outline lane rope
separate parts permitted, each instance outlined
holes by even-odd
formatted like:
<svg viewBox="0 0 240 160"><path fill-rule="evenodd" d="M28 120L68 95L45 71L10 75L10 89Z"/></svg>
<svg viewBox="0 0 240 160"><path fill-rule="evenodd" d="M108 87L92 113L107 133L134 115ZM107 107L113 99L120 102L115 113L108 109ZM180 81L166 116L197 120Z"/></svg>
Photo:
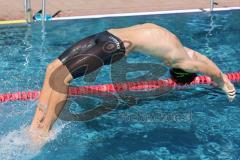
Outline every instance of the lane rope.
<svg viewBox="0 0 240 160"><path fill-rule="evenodd" d="M164 80L155 80L145 81L133 82L129 82L110 84L95 85L91 86L86 86L70 87L69 90L69 96L80 95L87 95L104 93L109 92L113 93L127 91L146 91L146 93L149 89L150 91L164 87L174 88L183 87L183 86L178 85L171 79L168 79ZM34 91L27 91L10 93L6 93L0 94L0 102L19 101L33 100L38 98L40 91L36 90L32 90ZM199 76L195 78L195 80L188 85L186 86L190 86L202 84L212 84L213 82L210 77L206 76ZM226 74L229 80L233 82L240 82L240 72L236 72L234 73L228 73Z"/></svg>

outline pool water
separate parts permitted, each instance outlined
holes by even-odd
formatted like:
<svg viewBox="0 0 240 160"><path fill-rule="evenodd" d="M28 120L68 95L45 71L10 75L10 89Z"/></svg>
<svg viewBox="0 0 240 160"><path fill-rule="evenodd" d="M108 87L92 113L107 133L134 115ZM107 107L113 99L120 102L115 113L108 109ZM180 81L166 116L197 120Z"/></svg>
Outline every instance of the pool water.
<svg viewBox="0 0 240 160"><path fill-rule="evenodd" d="M72 97L67 104L61 117L54 126L52 139L39 150L29 150L28 145L30 141L27 136L26 131L34 114L36 101L0 103L0 160L24 160L28 159L39 160L45 159L72 160L156 160L188 160L208 159L235 160L240 159L240 114L239 91L235 101L229 103L225 95L218 89L208 86L196 86L189 88L169 91L165 94L156 93L119 93L115 95ZM177 35L185 46L192 48L204 54L210 58L225 72L238 72L240 67L240 10L216 12L212 14L206 13L193 13L157 15L77 20L55 21L47 22L44 29L40 23L13 25L6 25L0 26L0 80L0 93L41 89L46 66L74 42L89 35L111 28L124 27L147 22L155 23L165 27ZM142 53L136 53L111 66L105 66L99 71L82 78L73 81L71 85L88 85L127 81L135 81L151 79L159 79L168 77L167 68L163 67L160 60ZM81 113L100 105L113 107L112 111L95 117L88 121L80 122L78 120L70 121L63 117L69 110L73 113ZM236 84L236 90L240 89L239 84Z"/></svg>

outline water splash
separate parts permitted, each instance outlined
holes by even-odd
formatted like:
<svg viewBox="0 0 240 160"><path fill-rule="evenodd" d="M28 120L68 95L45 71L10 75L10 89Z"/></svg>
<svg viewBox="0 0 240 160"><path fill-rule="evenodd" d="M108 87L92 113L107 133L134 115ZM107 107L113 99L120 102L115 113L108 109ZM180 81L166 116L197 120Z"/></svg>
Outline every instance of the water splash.
<svg viewBox="0 0 240 160"><path fill-rule="evenodd" d="M57 124L53 129L50 134L50 135L45 143L40 145L38 144L36 145L31 139L29 135L29 126L24 125L20 127L20 129L12 131L7 134L0 137L0 159L5 160L27 160L31 159L36 156L41 152L42 148L46 143L55 139L56 139L59 134L66 125L67 124Z"/></svg>

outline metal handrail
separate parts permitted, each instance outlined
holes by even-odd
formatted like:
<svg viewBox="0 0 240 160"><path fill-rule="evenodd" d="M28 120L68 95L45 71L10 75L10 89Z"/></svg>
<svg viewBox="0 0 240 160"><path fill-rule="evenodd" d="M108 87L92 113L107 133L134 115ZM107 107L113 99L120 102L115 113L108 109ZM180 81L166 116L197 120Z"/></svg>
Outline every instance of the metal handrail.
<svg viewBox="0 0 240 160"><path fill-rule="evenodd" d="M32 22L32 16L31 1L29 0L24 0L24 9L26 20L28 23Z"/></svg>
<svg viewBox="0 0 240 160"><path fill-rule="evenodd" d="M31 2L30 0L24 0L24 11L26 19L27 22L29 23L33 21L33 20L32 16L33 17L32 13ZM46 21L46 0L42 0L42 20L43 22Z"/></svg>
<svg viewBox="0 0 240 160"><path fill-rule="evenodd" d="M210 0L210 12L212 12L214 7L214 2L215 4L214 0Z"/></svg>
<svg viewBox="0 0 240 160"><path fill-rule="evenodd" d="M46 0L42 0L42 22L46 21Z"/></svg>

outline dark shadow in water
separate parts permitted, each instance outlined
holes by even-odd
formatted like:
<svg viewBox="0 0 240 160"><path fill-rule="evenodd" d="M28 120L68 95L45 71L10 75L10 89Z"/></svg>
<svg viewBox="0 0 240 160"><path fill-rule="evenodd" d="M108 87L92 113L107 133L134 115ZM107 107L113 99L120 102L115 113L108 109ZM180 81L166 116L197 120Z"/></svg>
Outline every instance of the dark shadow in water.
<svg viewBox="0 0 240 160"><path fill-rule="evenodd" d="M101 147L93 146L90 148L88 148L88 151L85 156L80 158L87 160L103 160L110 156L115 157L121 153L126 153L130 154L142 150L148 150L150 151L160 147L166 147L172 154L177 152L182 153L188 153L192 151L190 149L196 148L201 142L197 138L192 130L185 130L173 128L157 128L153 130L141 133L135 133L127 134L124 132L120 132L112 138L106 138L101 141ZM148 137L143 138L145 134Z"/></svg>
<svg viewBox="0 0 240 160"><path fill-rule="evenodd" d="M219 95L224 95L224 93L218 89L206 87L201 87L204 89L200 91L196 91L190 88L187 88L183 90L177 91L173 91L167 94L159 95L156 93L149 94L149 96L140 92L139 94L135 94L135 96L128 95L122 94L117 97L110 94L111 96L107 94L102 96L103 103L97 106L91 105L89 100L83 100L79 99L78 103L83 109L87 111L77 114L75 114L72 120L76 120L83 121L89 129L93 129L97 131L105 130L107 127L115 125L110 121L104 121L101 117L105 115L113 117L114 116L118 116L116 112L112 114L112 111L117 110L126 110L132 107L136 107L138 105L143 105L149 103L152 99L157 100L162 102L167 101L177 102L180 101L189 100L187 99L193 100L197 97L198 99L203 97L208 96L209 101L203 103L206 105L209 103L216 103L216 107L219 102L218 99L223 97ZM218 112L222 112L224 110L219 107ZM164 109L160 105L158 109ZM123 101L119 101L119 97ZM96 99L96 96L92 97ZM101 100L101 96L97 96L100 98ZM198 110L202 110L199 107ZM67 116L64 113L63 116ZM101 119L95 119L99 117ZM151 108L148 109L151 111ZM227 99L226 102L227 104ZM188 102L191 103L193 102Z"/></svg>
<svg viewBox="0 0 240 160"><path fill-rule="evenodd" d="M100 114L95 114L95 118L90 121L88 121L84 122L89 129L93 129L97 131L105 130L106 128L106 126L111 126L113 125L111 121L104 121L104 126L103 124L102 119L96 119L96 118L109 114L110 116L118 116L117 113L113 114L110 112L114 110L126 110L132 107L136 107L138 105L143 105L149 103L152 99L162 101L162 102L166 101L170 101L175 102L191 99L198 97L199 98L203 97L207 95L210 97L214 97L211 99L215 99L218 98L220 92L218 91L213 90L210 92L206 90L194 92L191 92L191 89L187 89L183 91L185 92L189 92L191 94L182 94L176 93L180 91L174 91L168 94L160 96L150 97L143 96L143 97L138 96L137 100L136 97L125 95L121 95L121 98L124 98L124 101L119 103L117 107L116 108L112 107L112 110L111 109L107 112L103 112ZM83 106L85 110L86 108L88 109L92 107L87 106ZM99 108L107 108L105 107L107 106L103 105ZM160 107L159 105L159 109L162 109L161 105ZM217 103L219 103L215 100L213 100ZM149 111L151 111L151 108L149 108ZM83 103L82 101L80 104ZM104 110L106 109L101 109Z"/></svg>

